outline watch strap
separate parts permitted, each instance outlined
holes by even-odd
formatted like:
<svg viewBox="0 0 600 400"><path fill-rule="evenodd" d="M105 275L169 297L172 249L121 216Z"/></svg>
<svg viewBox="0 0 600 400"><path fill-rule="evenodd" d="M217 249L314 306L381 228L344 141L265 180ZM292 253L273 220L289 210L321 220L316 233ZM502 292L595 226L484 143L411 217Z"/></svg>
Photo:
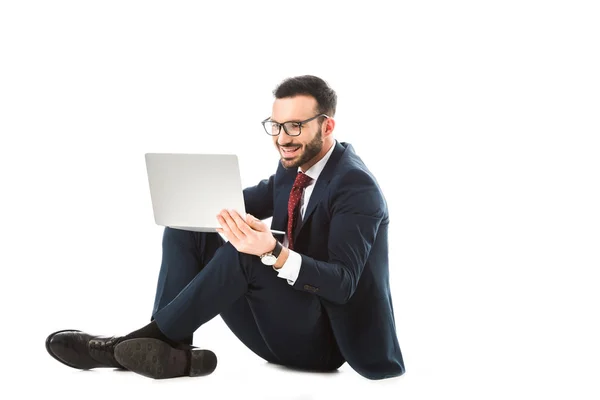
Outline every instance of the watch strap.
<svg viewBox="0 0 600 400"><path fill-rule="evenodd" d="M277 259L281 253L283 248L280 242L278 241L276 241L276 245L272 253Z"/></svg>

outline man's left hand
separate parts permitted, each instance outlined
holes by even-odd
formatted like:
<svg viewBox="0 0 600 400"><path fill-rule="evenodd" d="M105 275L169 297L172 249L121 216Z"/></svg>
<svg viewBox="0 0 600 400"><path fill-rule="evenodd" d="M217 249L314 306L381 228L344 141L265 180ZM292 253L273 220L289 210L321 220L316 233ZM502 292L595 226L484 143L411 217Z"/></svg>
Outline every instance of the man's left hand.
<svg viewBox="0 0 600 400"><path fill-rule="evenodd" d="M223 234L239 252L245 253L258 256L271 251L275 248L276 240L270 231L269 227L263 222L248 213L245 219L240 216L235 210L223 210L216 216L222 228L216 230Z"/></svg>

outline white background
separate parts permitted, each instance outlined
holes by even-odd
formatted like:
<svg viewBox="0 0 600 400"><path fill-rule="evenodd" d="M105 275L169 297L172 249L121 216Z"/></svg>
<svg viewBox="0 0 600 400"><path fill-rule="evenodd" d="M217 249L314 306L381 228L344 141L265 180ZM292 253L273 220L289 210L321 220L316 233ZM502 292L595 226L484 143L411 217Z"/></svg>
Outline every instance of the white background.
<svg viewBox="0 0 600 400"><path fill-rule="evenodd" d="M0 6L1 260L1 398L20 398L31 395L70 398L196 398L301 399L558 398L597 399L600 349L598 337L600 213L599 206L600 15L594 1L560 1L268 2L120 1L3 1ZM399 378L372 383L345 366L335 375L299 373L267 365L238 342L218 317L197 331L195 344L217 352L219 367L210 377L154 381L131 373L108 370L82 372L60 365L45 353L44 338L56 329L77 328L96 334L124 334L148 323L161 256L161 228L153 223L143 155L147 152L227 152L240 154L244 185L254 184L276 170L277 155L259 122L270 114L273 88L285 77L311 73L326 79L339 94L336 138L351 143L379 180L388 200L391 215L390 270L399 339L408 372Z"/></svg>

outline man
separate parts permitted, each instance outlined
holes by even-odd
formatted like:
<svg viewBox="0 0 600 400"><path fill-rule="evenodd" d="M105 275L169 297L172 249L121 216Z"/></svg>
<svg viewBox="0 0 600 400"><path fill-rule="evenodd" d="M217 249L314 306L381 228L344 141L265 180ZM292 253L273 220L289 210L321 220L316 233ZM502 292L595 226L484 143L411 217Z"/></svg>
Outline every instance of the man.
<svg viewBox="0 0 600 400"><path fill-rule="evenodd" d="M397 338L389 284L388 257L388 211L384 197L375 179L349 144L336 141L333 136L337 96L324 80L313 76L301 76L284 80L274 91L275 98L271 116L262 122L281 157L276 174L243 191L247 214L244 219L234 210L224 210L217 216L227 243L217 233L200 233L166 228L163 237L163 255L151 324L122 337L100 337L73 330L51 333L46 342L47 350L57 360L71 367L85 369L101 367L124 368L156 379L210 374L216 367L216 356L211 351L191 346L193 333L203 324L219 314L235 335L252 351L267 361L299 369L329 371L337 369L345 362L366 378L379 379L402 375L405 369ZM271 228L287 232L281 243L270 233ZM273 221L270 228L260 220L270 217Z"/></svg>

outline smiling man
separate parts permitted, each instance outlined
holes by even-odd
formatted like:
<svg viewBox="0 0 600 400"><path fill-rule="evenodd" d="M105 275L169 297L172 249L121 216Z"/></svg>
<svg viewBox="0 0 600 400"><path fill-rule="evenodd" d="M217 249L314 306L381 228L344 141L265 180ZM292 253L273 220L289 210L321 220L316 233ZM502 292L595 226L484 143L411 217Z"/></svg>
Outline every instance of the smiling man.
<svg viewBox="0 0 600 400"><path fill-rule="evenodd" d="M201 326L219 314L233 333L251 350L266 361L298 369L328 371L337 369L345 362L367 379L381 379L402 375L405 369L397 337L389 283L388 248L388 212L385 200L376 180L349 144L333 139L337 95L324 80L314 76L300 76L285 80L276 88L271 116L261 123L281 156L276 174L243 191L247 214L244 219L236 211L223 210L217 217L222 228L218 231L229 240L225 243L217 233L200 233L166 228L163 237L163 255L151 323L123 337L94 336L77 330L66 330L52 333L46 340L47 350L54 358L70 367L84 369L103 367L124 368L155 379L211 374L217 366L216 355L209 350L192 347L192 335ZM286 235L278 242L269 229L285 231ZM271 227L260 220L272 217Z"/></svg>

